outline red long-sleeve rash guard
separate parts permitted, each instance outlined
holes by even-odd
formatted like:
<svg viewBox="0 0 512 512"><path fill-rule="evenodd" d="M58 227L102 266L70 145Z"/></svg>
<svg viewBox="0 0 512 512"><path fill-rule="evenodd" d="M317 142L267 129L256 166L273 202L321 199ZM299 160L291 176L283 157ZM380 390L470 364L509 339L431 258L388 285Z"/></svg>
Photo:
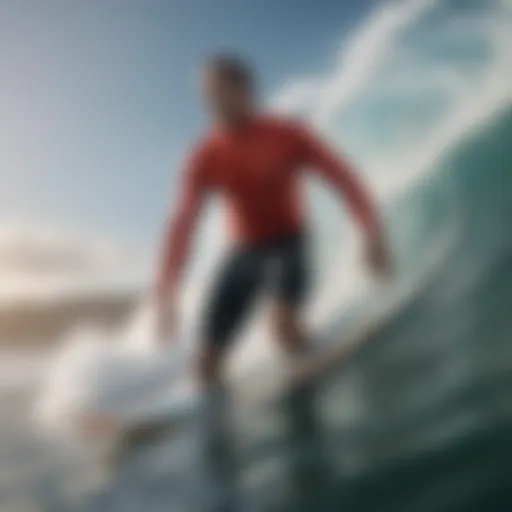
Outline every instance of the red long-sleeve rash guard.
<svg viewBox="0 0 512 512"><path fill-rule="evenodd" d="M298 232L307 225L307 213L304 208L299 186L300 170L307 168L323 177L331 186L343 196L363 228L372 235L377 235L379 230L379 220L375 209L365 189L347 163L304 127L290 120L266 117L256 119L238 131L213 131L191 154L183 175L178 207L169 227L164 243L159 289L164 294L176 283L187 255L190 237L204 199L210 192L215 191L221 194L228 208L232 236L237 242L250 246L258 246L279 237Z"/></svg>

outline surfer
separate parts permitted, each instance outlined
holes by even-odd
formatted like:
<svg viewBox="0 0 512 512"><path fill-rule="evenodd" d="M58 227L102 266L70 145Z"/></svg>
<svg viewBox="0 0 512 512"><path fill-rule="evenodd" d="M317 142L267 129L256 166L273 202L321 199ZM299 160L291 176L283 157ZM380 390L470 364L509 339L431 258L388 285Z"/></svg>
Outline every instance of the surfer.
<svg viewBox="0 0 512 512"><path fill-rule="evenodd" d="M212 194L220 194L229 210L232 248L217 276L209 295L205 316L198 372L202 383L207 387L221 380L221 367L230 344L249 313L253 301L262 289L271 293L274 299L271 320L276 340L288 354L299 354L307 345L309 336L301 321L301 308L308 293L311 268L308 260L309 220L300 192L301 171L307 169L320 177L344 199L365 235L367 256L370 267L380 275L388 271L389 259L380 218L372 199L347 160L331 148L307 125L295 119L267 114L259 106L256 78L247 63L237 55L218 55L208 60L203 68L202 83L203 98L212 117L212 127L190 154L182 175L178 203L165 231L156 291L158 330L162 340L171 340L177 324L180 284L197 220L205 200Z"/></svg>

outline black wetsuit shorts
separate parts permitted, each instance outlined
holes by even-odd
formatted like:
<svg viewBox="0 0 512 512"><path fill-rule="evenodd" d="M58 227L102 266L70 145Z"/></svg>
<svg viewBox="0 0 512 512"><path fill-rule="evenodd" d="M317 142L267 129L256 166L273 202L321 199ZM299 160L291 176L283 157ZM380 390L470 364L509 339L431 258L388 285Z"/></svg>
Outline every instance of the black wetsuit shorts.
<svg viewBox="0 0 512 512"><path fill-rule="evenodd" d="M210 291L204 317L204 342L222 348L229 344L237 331L243 324L255 300L262 291L269 292L278 299L293 307L299 307L306 296L309 286L309 263L308 238L303 232L280 238L269 243L255 247L237 247L233 248L222 265Z"/></svg>

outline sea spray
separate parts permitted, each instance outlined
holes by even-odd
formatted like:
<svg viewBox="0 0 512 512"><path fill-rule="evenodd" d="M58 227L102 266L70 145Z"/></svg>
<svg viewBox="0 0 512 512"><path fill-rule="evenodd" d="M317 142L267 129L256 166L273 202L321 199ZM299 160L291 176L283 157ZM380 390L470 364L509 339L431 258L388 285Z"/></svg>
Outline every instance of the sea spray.
<svg viewBox="0 0 512 512"><path fill-rule="evenodd" d="M123 422L133 420L162 396L183 391L183 385L176 387L175 382L180 376L190 353L184 340L173 340L160 347L148 326L152 311L144 303L128 328L121 332L113 333L91 328L77 329L51 363L45 376L36 410L37 419L46 429L78 432L83 424L95 417L110 418Z"/></svg>

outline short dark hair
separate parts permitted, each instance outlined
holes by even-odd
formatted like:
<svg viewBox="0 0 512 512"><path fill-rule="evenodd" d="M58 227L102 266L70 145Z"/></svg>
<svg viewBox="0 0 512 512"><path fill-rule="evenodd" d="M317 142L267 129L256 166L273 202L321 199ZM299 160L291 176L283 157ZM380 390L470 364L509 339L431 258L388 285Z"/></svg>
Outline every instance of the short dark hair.
<svg viewBox="0 0 512 512"><path fill-rule="evenodd" d="M245 58L233 53L220 53L209 57L206 61L205 67L219 73L235 86L251 90L255 88L255 79L251 67Z"/></svg>

